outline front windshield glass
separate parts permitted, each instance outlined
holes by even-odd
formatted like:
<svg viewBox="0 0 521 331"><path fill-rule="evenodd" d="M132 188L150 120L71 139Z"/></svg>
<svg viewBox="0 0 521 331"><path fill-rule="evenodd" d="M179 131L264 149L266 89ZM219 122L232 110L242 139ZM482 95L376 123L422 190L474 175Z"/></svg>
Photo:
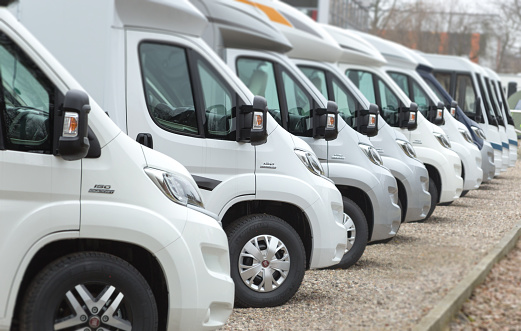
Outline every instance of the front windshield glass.
<svg viewBox="0 0 521 331"><path fill-rule="evenodd" d="M500 124L504 126L502 112L501 108L500 103L497 97L497 92L496 87L491 79L487 79L487 89L489 93L492 102L495 115L498 120Z"/></svg>
<svg viewBox="0 0 521 331"><path fill-rule="evenodd" d="M402 73L394 72L389 72L390 77L394 80L397 84L410 99L418 105L418 110L427 118L429 118L428 114L429 110L430 100L428 96L416 81L412 80L408 75Z"/></svg>
<svg viewBox="0 0 521 331"><path fill-rule="evenodd" d="M456 77L455 99L460 107L466 115L475 120L478 115L481 116L481 114L477 114L478 105L477 104L477 93L471 77L469 74L458 74Z"/></svg>
<svg viewBox="0 0 521 331"><path fill-rule="evenodd" d="M483 83L479 74L476 74L479 89L485 105L485 109L489 123L490 125L494 125L497 126L497 123L494 116L491 103L489 99L488 94L485 89Z"/></svg>

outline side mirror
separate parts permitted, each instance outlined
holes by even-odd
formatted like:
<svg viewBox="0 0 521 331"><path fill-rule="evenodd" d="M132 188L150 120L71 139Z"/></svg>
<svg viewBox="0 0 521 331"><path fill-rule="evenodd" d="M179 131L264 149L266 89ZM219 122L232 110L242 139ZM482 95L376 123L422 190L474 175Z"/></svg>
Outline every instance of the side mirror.
<svg viewBox="0 0 521 331"><path fill-rule="evenodd" d="M333 140L337 138L338 134L338 108L337 104L333 101L328 101L326 109L322 108L318 108L314 109L313 114L313 138L318 139L323 138L327 141Z"/></svg>
<svg viewBox="0 0 521 331"><path fill-rule="evenodd" d="M458 103L454 100L453 99L449 107L448 105L447 107L450 111L450 114L455 118L457 118L456 110L458 106Z"/></svg>
<svg viewBox="0 0 521 331"><path fill-rule="evenodd" d="M401 109L399 113L399 127L402 128L406 128L410 131L415 130L417 127L417 118L418 106L415 102L411 102L409 108L404 107L400 107Z"/></svg>
<svg viewBox="0 0 521 331"><path fill-rule="evenodd" d="M245 105L238 107L238 112L236 118L236 141L245 142L249 141L253 145L260 145L266 143L268 135L266 123L267 113L267 102L265 98L260 96L254 96L253 105Z"/></svg>
<svg viewBox="0 0 521 331"><path fill-rule="evenodd" d="M432 122L437 125L441 125L445 123L444 118L444 106L443 102L439 101L435 109L434 117Z"/></svg>
<svg viewBox="0 0 521 331"><path fill-rule="evenodd" d="M64 160L72 161L82 159L87 155L90 145L88 138L88 114L91 109L88 96L85 92L78 90L69 90L65 96L62 108L56 111L55 118L55 138L57 141L57 154L61 156Z"/></svg>
<svg viewBox="0 0 521 331"><path fill-rule="evenodd" d="M379 109L376 104L370 104L369 109L367 110L359 110L355 112L357 131L369 137L377 136L378 132L378 119Z"/></svg>

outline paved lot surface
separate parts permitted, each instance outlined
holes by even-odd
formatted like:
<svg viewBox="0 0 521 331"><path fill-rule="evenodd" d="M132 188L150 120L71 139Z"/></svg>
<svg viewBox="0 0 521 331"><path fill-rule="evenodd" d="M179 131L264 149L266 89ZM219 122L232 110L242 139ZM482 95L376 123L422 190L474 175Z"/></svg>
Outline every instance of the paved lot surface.
<svg viewBox="0 0 521 331"><path fill-rule="evenodd" d="M235 309L223 330L335 330L362 329L381 330L385 329L406 330L417 324L472 267L483 258L494 245L521 220L521 161L511 168L477 190L472 191L449 206L438 206L430 219L425 222L403 224L396 238L389 243L369 246L360 261L349 270L307 270L302 286L294 297L286 305L274 308L254 309Z"/></svg>

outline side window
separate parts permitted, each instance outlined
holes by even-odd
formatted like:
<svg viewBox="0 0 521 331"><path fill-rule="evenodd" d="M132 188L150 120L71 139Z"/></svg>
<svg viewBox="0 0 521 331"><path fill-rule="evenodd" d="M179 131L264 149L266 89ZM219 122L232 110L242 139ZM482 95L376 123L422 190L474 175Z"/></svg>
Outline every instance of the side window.
<svg viewBox="0 0 521 331"><path fill-rule="evenodd" d="M456 78L456 88L455 99L462 110L466 113L473 115L470 117L475 117L476 109L476 94L470 75L458 74Z"/></svg>
<svg viewBox="0 0 521 331"><path fill-rule="evenodd" d="M409 84L407 76L403 74L395 72L388 72L389 75L394 81L401 89L404 93L410 97L409 92Z"/></svg>
<svg viewBox="0 0 521 331"><path fill-rule="evenodd" d="M429 98L423 89L414 81L412 83L412 87L413 97L411 98L413 102L417 103L418 107L418 110L423 113L424 116L427 117L430 103Z"/></svg>
<svg viewBox="0 0 521 331"><path fill-rule="evenodd" d="M437 97L440 101L444 101L445 99L445 98L440 89L439 90L440 87L436 85L431 81L428 79L422 77L431 90L435 93Z"/></svg>
<svg viewBox="0 0 521 331"><path fill-rule="evenodd" d="M280 125L282 125L277 87L273 63L265 60L245 58L239 58L237 61L237 72L239 77L254 95L259 95L265 97L267 101L268 109L270 113Z"/></svg>
<svg viewBox="0 0 521 331"><path fill-rule="evenodd" d="M373 80L373 75L368 72L356 70L347 70L346 73L347 76L355 85L369 101L371 103L377 103L374 89Z"/></svg>
<svg viewBox="0 0 521 331"><path fill-rule="evenodd" d="M191 134L199 134L197 122L191 83L186 55L186 51L182 48L170 45L151 43L142 43L139 47L141 65L147 106L150 114L156 124L167 131Z"/></svg>
<svg viewBox="0 0 521 331"><path fill-rule="evenodd" d="M301 70L306 76L313 84L322 94L325 98L329 100L326 81L326 75L324 71L316 68L306 67L300 67Z"/></svg>
<svg viewBox="0 0 521 331"><path fill-rule="evenodd" d="M233 92L206 62L199 58L197 62L197 67L202 88L203 99L206 119L205 124L205 136L209 138L226 139L230 140L235 138L234 130L232 130L232 119L234 118L233 109L234 105Z"/></svg>
<svg viewBox="0 0 521 331"><path fill-rule="evenodd" d="M57 90L44 74L9 37L0 32L0 71L2 83L2 117L1 121L4 142L6 149L39 153L51 153L52 129L52 115L55 105L55 99L58 95Z"/></svg>
<svg viewBox="0 0 521 331"><path fill-rule="evenodd" d="M435 77L442 86L447 92L451 93L450 86L451 78L451 74L449 73L437 72L433 72L433 73Z"/></svg>
<svg viewBox="0 0 521 331"><path fill-rule="evenodd" d="M378 92L378 97L380 101L379 107L381 108L382 116L389 125L394 126L398 126L399 99L385 83L379 78L377 78Z"/></svg>
<svg viewBox="0 0 521 331"><path fill-rule="evenodd" d="M286 99L288 114L287 130L291 133L300 136L312 136L312 129L310 117L312 116L311 107L312 109L312 100L301 87L294 78L284 71L282 73L282 82Z"/></svg>
<svg viewBox="0 0 521 331"><path fill-rule="evenodd" d="M339 115L345 120L347 124L353 127L356 125L354 118L355 113L356 109L358 103L354 97L337 78L333 77L332 82L332 88L333 100L337 103L338 107Z"/></svg>

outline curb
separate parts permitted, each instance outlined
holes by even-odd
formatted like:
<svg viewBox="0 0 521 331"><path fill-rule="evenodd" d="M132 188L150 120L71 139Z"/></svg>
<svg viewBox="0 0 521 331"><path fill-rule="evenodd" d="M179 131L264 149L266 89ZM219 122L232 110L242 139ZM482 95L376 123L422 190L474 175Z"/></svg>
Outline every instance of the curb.
<svg viewBox="0 0 521 331"><path fill-rule="evenodd" d="M514 226L514 228L502 238L500 242L479 262L465 278L461 281L425 316L420 321L416 326L411 329L414 331L436 331L447 330L452 319L459 311L464 303L470 296L475 288L483 282L493 266L514 248L518 240L521 236L521 223Z"/></svg>

